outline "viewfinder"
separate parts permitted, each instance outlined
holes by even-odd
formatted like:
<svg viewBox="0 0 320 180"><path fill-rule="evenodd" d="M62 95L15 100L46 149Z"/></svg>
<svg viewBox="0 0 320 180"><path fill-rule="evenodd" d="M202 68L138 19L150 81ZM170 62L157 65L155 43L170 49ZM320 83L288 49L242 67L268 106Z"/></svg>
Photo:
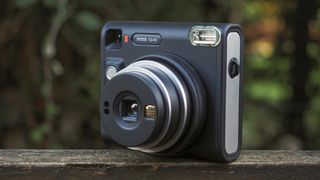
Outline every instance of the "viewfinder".
<svg viewBox="0 0 320 180"><path fill-rule="evenodd" d="M106 32L105 41L105 45L107 49L120 49L122 44L122 30L120 29L110 29Z"/></svg>

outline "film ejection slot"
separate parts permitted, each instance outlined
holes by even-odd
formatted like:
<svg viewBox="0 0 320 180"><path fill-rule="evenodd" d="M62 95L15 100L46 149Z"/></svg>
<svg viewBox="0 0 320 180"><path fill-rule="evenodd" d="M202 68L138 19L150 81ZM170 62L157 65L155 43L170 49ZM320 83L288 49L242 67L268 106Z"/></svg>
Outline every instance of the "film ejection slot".
<svg viewBox="0 0 320 180"><path fill-rule="evenodd" d="M189 39L192 45L194 46L213 47L217 46L220 42L221 38L221 33L219 29L214 26L195 26L193 27L192 27L189 33Z"/></svg>

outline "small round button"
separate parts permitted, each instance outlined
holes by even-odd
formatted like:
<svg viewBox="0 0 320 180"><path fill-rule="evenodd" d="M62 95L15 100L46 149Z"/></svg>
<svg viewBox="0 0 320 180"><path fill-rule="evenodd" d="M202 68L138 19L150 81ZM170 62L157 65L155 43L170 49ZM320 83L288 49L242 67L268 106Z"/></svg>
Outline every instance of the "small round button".
<svg viewBox="0 0 320 180"><path fill-rule="evenodd" d="M117 70L114 66L111 65L107 67L106 70L105 74L107 79L109 80L115 76L118 71Z"/></svg>
<svg viewBox="0 0 320 180"><path fill-rule="evenodd" d="M229 75L231 78L236 78L234 77L238 76L240 70L238 69L240 69L239 64L236 58L232 58L229 63L228 67L228 71Z"/></svg>

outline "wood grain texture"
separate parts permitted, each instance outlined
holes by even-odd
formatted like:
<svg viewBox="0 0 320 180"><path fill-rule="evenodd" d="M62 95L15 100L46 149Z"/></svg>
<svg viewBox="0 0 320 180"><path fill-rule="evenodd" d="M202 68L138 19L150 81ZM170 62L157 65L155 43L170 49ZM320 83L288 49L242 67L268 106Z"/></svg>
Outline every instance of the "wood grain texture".
<svg viewBox="0 0 320 180"><path fill-rule="evenodd" d="M0 150L0 179L6 179L10 178L21 179L83 179L91 178L102 179L179 179L187 180L190 179L231 179L236 178L243 179L320 179L320 151L242 151L241 155L236 162L229 164L219 164L197 159L185 158L166 158L154 157L138 152L126 150Z"/></svg>

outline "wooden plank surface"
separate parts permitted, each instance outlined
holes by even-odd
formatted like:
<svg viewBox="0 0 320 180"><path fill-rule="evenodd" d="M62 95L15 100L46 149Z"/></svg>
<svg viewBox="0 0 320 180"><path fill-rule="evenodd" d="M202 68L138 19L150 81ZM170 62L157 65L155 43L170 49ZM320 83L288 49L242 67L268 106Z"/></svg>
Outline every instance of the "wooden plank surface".
<svg viewBox="0 0 320 180"><path fill-rule="evenodd" d="M178 179L186 180L191 179L234 179L232 178L244 179L320 179L320 151L242 151L240 158L236 162L229 164L219 164L197 159L179 158L164 158L154 157L138 152L126 150L0 150L0 179L14 178L17 179L85 179L89 178L104 179Z"/></svg>

